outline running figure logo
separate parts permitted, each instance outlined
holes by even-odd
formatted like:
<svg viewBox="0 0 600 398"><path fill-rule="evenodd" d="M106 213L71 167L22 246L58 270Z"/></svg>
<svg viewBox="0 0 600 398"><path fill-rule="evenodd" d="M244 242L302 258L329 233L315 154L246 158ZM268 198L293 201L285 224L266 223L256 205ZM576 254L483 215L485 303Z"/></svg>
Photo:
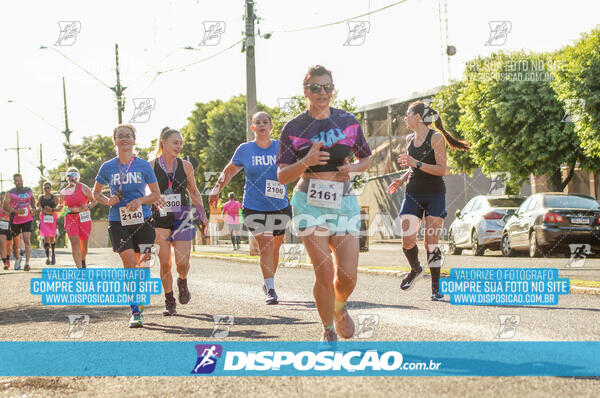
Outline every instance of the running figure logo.
<svg viewBox="0 0 600 398"><path fill-rule="evenodd" d="M60 30L59 36L54 46L71 46L76 42L77 34L81 32L81 22L77 21L60 21L58 22Z"/></svg>
<svg viewBox="0 0 600 398"><path fill-rule="evenodd" d="M204 177L205 181L204 188L202 191L202 195L209 196L214 186L219 182L220 182L224 181L224 177L223 175L223 180L220 180L220 172L204 172Z"/></svg>
<svg viewBox="0 0 600 398"><path fill-rule="evenodd" d="M192 370L191 374L208 374L214 372L217 362L217 358L222 358L222 346L218 344L210 345L205 344L195 345L198 356L195 368Z"/></svg>
<svg viewBox="0 0 600 398"><path fill-rule="evenodd" d="M499 315L500 323L500 327L496 336L494 337L497 339L509 339L515 336L517 327L520 323L520 315Z"/></svg>
<svg viewBox="0 0 600 398"><path fill-rule="evenodd" d="M202 40L198 45L201 46L215 46L219 44L222 35L225 31L225 21L203 21L204 32L204 36Z"/></svg>
<svg viewBox="0 0 600 398"><path fill-rule="evenodd" d="M587 256L591 254L591 245L587 244L569 244L569 246L571 253L570 259L566 265L566 268L579 268L584 267Z"/></svg>
<svg viewBox="0 0 600 398"><path fill-rule="evenodd" d="M139 263L136 267L143 268L150 268L158 263L158 254L161 247L157 244L139 244L141 254L140 256Z"/></svg>
<svg viewBox="0 0 600 398"><path fill-rule="evenodd" d="M490 36L488 40L485 44L485 46L501 46L505 44L507 39L508 33L510 33L512 29L512 23L509 21L489 21L490 32Z"/></svg>
<svg viewBox="0 0 600 398"><path fill-rule="evenodd" d="M372 337L375 329L378 325L379 321L379 315L373 314L358 314L358 328L354 338L363 339L367 339Z"/></svg>
<svg viewBox="0 0 600 398"><path fill-rule="evenodd" d="M348 26L349 32L347 40L344 42L343 46L361 46L366 41L366 36L370 29L370 23L367 21L348 21Z"/></svg>
<svg viewBox="0 0 600 398"><path fill-rule="evenodd" d="M284 267L297 267L304 256L305 252L304 245L300 244L292 244L283 246L284 252L280 265Z"/></svg>
<svg viewBox="0 0 600 398"><path fill-rule="evenodd" d="M129 122L132 123L144 123L150 120L151 112L155 109L156 104L156 100L153 98L133 98L134 108L134 112Z"/></svg>
<svg viewBox="0 0 600 398"><path fill-rule="evenodd" d="M277 101L279 110L276 115L276 121L283 122L290 120L293 116L293 110L291 106L292 102L292 98L278 98Z"/></svg>
<svg viewBox="0 0 600 398"><path fill-rule="evenodd" d="M89 315L83 315L75 314L73 315L68 315L69 322L70 324L68 333L67 338L75 339L79 339L83 337L86 329L89 324Z"/></svg>
<svg viewBox="0 0 600 398"><path fill-rule="evenodd" d="M214 325L211 337L216 338L225 338L229 335L230 328L234 323L234 315L213 315Z"/></svg>

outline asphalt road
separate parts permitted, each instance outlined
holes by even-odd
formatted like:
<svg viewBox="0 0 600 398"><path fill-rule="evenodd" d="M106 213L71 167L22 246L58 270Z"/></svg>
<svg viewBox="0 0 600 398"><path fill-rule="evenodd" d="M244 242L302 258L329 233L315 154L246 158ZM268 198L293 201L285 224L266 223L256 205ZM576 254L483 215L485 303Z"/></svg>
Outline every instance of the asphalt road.
<svg viewBox="0 0 600 398"><path fill-rule="evenodd" d="M282 268L277 272L276 286L281 302L278 306L265 306L258 265L228 261L193 258L189 282L193 300L186 306L178 305L179 317L162 317L162 299L155 297L145 312L144 329L128 329L128 307L91 307L41 306L39 297L29 294L29 279L41 274L42 259L32 259L32 272L0 271L0 341L68 341L69 314L88 314L91 320L81 341L202 341L210 338L214 327L213 315L230 315L235 319L225 340L296 341L320 339L321 327L312 296L313 272L303 268ZM281 396L298 395L341 396L388 396L392 394L436 396L460 396L503 395L551 396L571 394L595 396L600 382L594 378L522 377L516 378L484 377L416 377L376 378L354 377L191 378L51 377L0 377L0 396L79 396L106 395L139 396L174 396L216 394L221 396L258 395ZM360 273L357 287L349 303L350 314L357 320L358 315L374 315L380 320L370 340L413 341L495 341L500 325L499 315L517 315L521 321L512 340L541 340L560 341L597 340L600 317L600 296L577 294L562 296L557 307L508 307L454 306L446 302L429 302L429 279L422 279L411 292L400 292L398 277ZM91 267L119 265L117 256L105 249L94 249L87 258ZM68 252L60 250L59 262L70 261ZM470 255L451 257L471 259Z"/></svg>

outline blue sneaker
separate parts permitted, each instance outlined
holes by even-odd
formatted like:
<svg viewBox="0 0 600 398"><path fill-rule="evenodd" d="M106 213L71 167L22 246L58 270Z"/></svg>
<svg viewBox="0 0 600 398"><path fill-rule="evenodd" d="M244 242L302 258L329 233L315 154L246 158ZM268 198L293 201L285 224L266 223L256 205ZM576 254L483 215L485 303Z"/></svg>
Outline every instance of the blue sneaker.
<svg viewBox="0 0 600 398"><path fill-rule="evenodd" d="M15 270L19 270L21 269L21 265L22 257L18 257L20 258L16 260L14 267Z"/></svg>
<svg viewBox="0 0 600 398"><path fill-rule="evenodd" d="M143 316L139 313L134 313L133 315L132 313L129 323L129 328L142 328L143 326Z"/></svg>

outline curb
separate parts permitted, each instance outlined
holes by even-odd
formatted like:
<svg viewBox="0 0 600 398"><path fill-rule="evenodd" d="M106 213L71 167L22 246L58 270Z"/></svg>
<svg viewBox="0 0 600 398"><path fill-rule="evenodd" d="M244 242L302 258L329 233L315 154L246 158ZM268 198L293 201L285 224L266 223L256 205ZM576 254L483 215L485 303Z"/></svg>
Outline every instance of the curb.
<svg viewBox="0 0 600 398"><path fill-rule="evenodd" d="M235 261L245 263L250 263L259 264L259 259L249 259L236 257L213 255L206 255L192 252L191 257L202 258ZM405 275L406 271L396 270L385 270L369 268L368 266L360 266L359 264L358 272L385 275L389 276L402 277ZM577 294L600 295L600 288L572 286L570 288L570 293ZM280 267L285 268L294 268L313 269L312 264L306 263L300 263L296 266L284 266L285 262L280 263ZM430 277L426 273L425 277Z"/></svg>

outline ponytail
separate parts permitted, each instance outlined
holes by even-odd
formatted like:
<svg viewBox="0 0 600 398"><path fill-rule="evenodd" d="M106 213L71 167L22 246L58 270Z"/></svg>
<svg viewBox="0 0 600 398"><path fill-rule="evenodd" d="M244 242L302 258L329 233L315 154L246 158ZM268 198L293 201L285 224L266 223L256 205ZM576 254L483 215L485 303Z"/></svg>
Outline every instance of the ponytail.
<svg viewBox="0 0 600 398"><path fill-rule="evenodd" d="M167 126L162 129L159 137L157 141L155 150L150 154L149 159L150 160L156 159L160 157L162 155L163 149L163 145L162 141L166 140L169 136L175 133L176 133L180 134L178 130L172 129L171 128Z"/></svg>
<svg viewBox="0 0 600 398"><path fill-rule="evenodd" d="M442 120L437 111L433 110L437 116L434 124L436 129L442 133L446 142L450 147L451 149L465 151L470 150L470 144L465 140L461 140L456 138L449 132L444 129L443 125Z"/></svg>
<svg viewBox="0 0 600 398"><path fill-rule="evenodd" d="M444 129L442 120L437 110L432 108L423 101L415 101L409 105L409 109L412 109L415 114L419 114L423 122L428 126L433 122L435 127L442 134L449 147L454 150L461 150L463 151L470 150L470 144L465 140L458 139L449 132Z"/></svg>

